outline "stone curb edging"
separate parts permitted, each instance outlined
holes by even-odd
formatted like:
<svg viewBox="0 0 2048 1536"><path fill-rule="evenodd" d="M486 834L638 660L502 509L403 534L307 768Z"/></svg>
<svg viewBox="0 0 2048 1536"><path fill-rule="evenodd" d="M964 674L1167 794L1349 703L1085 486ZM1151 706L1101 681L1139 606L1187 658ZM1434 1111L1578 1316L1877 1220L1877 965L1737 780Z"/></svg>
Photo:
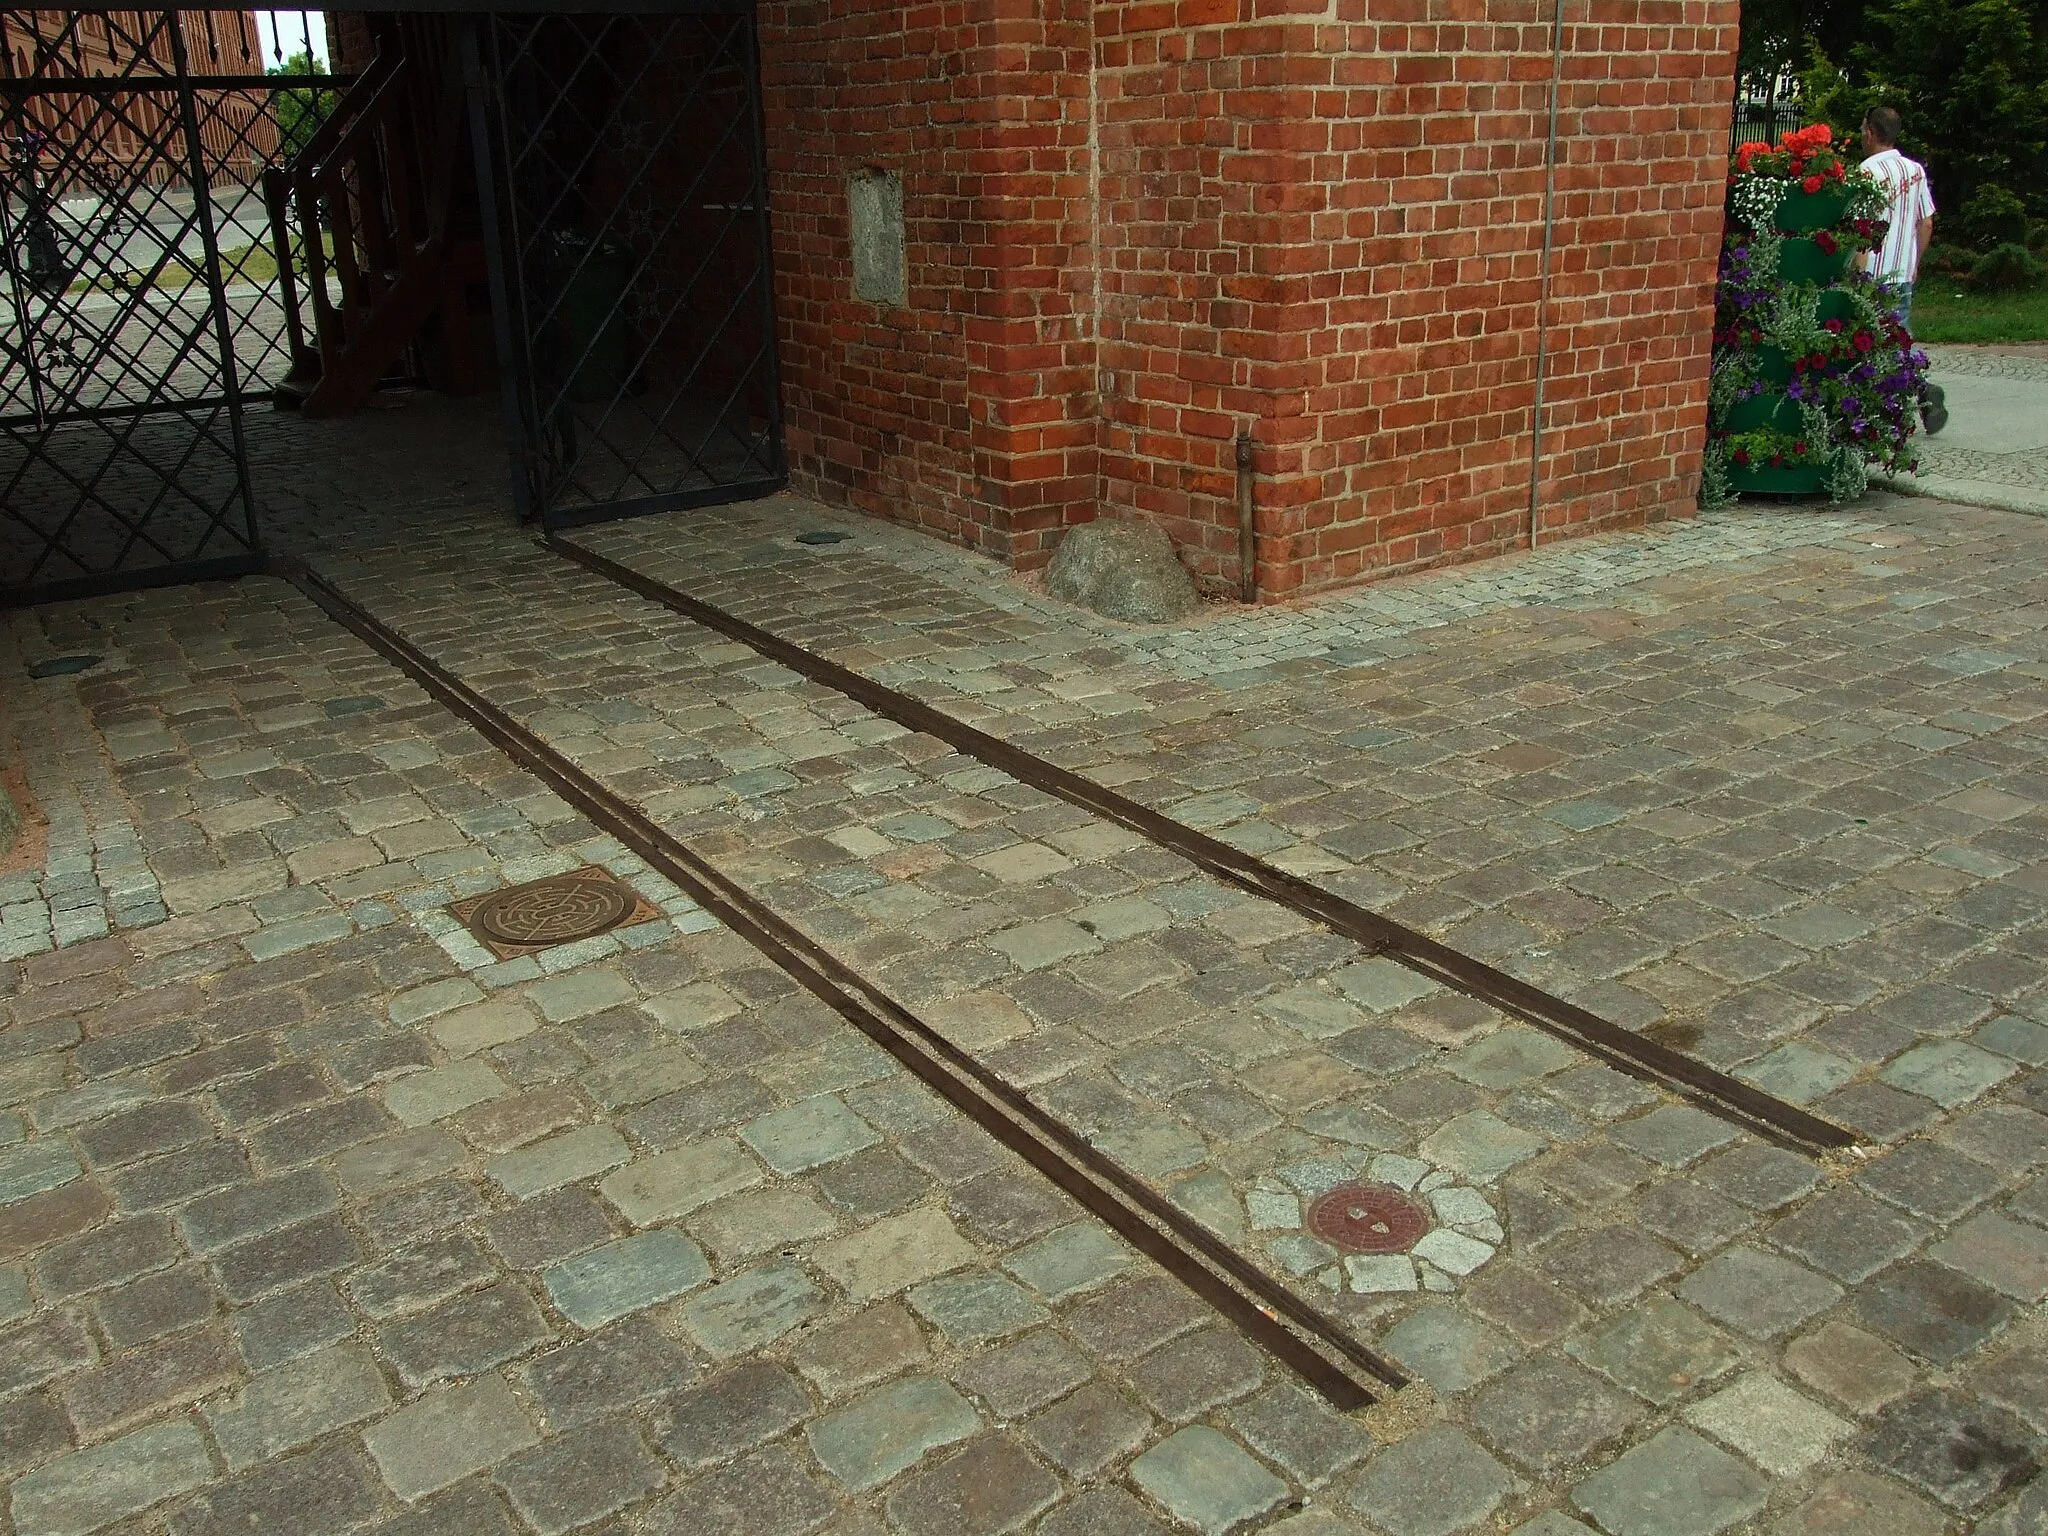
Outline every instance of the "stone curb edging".
<svg viewBox="0 0 2048 1536"><path fill-rule="evenodd" d="M1935 499L2029 515L2048 516L2048 491L2034 491L1982 481L1931 476L1914 477L1884 477L1871 480L1871 487L1902 495Z"/></svg>

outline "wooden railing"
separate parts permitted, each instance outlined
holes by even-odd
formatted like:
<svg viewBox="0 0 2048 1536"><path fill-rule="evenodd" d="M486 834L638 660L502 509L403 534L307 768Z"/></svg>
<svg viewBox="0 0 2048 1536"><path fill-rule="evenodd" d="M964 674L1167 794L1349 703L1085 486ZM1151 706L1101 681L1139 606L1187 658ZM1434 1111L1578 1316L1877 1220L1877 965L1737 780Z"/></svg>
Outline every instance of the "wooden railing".
<svg viewBox="0 0 2048 1536"><path fill-rule="evenodd" d="M365 401L435 314L440 313L452 390L472 388L464 292L471 266L480 264L480 252L451 241L451 217L461 150L463 97L454 78L430 78L411 54L382 50L290 164L263 177L294 365L282 391L308 416L348 415ZM304 270L303 294L294 271L294 245ZM428 114L434 120L430 135L418 132ZM311 306L311 337L303 314Z"/></svg>

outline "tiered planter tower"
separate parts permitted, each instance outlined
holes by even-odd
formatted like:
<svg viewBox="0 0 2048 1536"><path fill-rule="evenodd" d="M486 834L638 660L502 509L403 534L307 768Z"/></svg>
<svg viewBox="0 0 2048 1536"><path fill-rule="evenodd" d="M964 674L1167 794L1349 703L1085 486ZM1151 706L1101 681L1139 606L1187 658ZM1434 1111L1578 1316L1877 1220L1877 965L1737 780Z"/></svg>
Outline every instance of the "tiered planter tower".
<svg viewBox="0 0 2048 1536"><path fill-rule="evenodd" d="M1893 470L1912 467L1905 443L1915 425L1925 363L1896 319L1896 295L1856 270L1856 257L1883 237L1883 195L1870 176L1850 166L1823 125L1789 135L1777 147L1747 145L1737 154L1730 182L1717 310L1703 501L1713 505L1745 492L1827 495L1841 501L1862 493L1872 462Z"/></svg>

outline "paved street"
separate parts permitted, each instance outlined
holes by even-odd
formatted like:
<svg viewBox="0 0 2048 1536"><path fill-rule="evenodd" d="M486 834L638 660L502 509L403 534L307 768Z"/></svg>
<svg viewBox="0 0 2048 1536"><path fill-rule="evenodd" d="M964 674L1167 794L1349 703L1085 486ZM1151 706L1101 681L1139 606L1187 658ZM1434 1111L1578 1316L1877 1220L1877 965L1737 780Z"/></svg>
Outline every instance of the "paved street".
<svg viewBox="0 0 2048 1536"><path fill-rule="evenodd" d="M331 534L314 552L322 574L864 976L1417 1379L1384 1403L1342 1417L675 889L282 583L258 579L14 614L2 654L29 778L51 820L49 869L0 877L0 1467L16 1536L124 1532L1117 1532L1272 1530L1292 1535L2031 1536L2048 1526L2048 1181L2047 522L1881 493L1844 509L1751 507L1254 614L1217 604L1184 626L1142 630L1078 615L966 552L787 498L585 530L587 545L1855 1130L1858 1152L1820 1161L1775 1147L1458 996L548 554L490 516L453 512L408 545ZM594 863L638 888L640 919L599 939L505 958L472 938L451 902ZM1315 1198L1354 1178L1411 1190L1432 1229L1407 1252L1346 1255L1310 1224ZM85 651L101 665L28 682L25 663Z"/></svg>
<svg viewBox="0 0 2048 1536"><path fill-rule="evenodd" d="M1952 420L1939 435L1919 440L1922 474L1897 481L1902 489L1983 506L2048 515L2048 354L2041 346L2001 347L1929 346L1930 376L1944 388Z"/></svg>

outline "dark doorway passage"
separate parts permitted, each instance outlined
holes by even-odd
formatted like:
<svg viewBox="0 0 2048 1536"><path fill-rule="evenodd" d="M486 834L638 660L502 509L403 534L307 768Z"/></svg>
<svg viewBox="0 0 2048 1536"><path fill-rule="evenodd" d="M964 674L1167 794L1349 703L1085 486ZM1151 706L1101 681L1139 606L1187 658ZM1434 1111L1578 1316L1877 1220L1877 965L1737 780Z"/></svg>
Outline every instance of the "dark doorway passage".
<svg viewBox="0 0 2048 1536"><path fill-rule="evenodd" d="M549 526L764 494L783 480L772 285L752 15L496 16L490 17L482 51L492 113L488 131L510 325L504 331L516 356L512 414L521 441L520 512Z"/></svg>
<svg viewBox="0 0 2048 1536"><path fill-rule="evenodd" d="M258 570L270 556L405 539L431 521L480 516L562 524L754 497L781 486L783 466L758 88L751 13L678 10L624 15L359 13L354 56L281 78L235 56L215 63L220 26L254 24L249 12L0 11L0 248L0 601L17 604Z"/></svg>

